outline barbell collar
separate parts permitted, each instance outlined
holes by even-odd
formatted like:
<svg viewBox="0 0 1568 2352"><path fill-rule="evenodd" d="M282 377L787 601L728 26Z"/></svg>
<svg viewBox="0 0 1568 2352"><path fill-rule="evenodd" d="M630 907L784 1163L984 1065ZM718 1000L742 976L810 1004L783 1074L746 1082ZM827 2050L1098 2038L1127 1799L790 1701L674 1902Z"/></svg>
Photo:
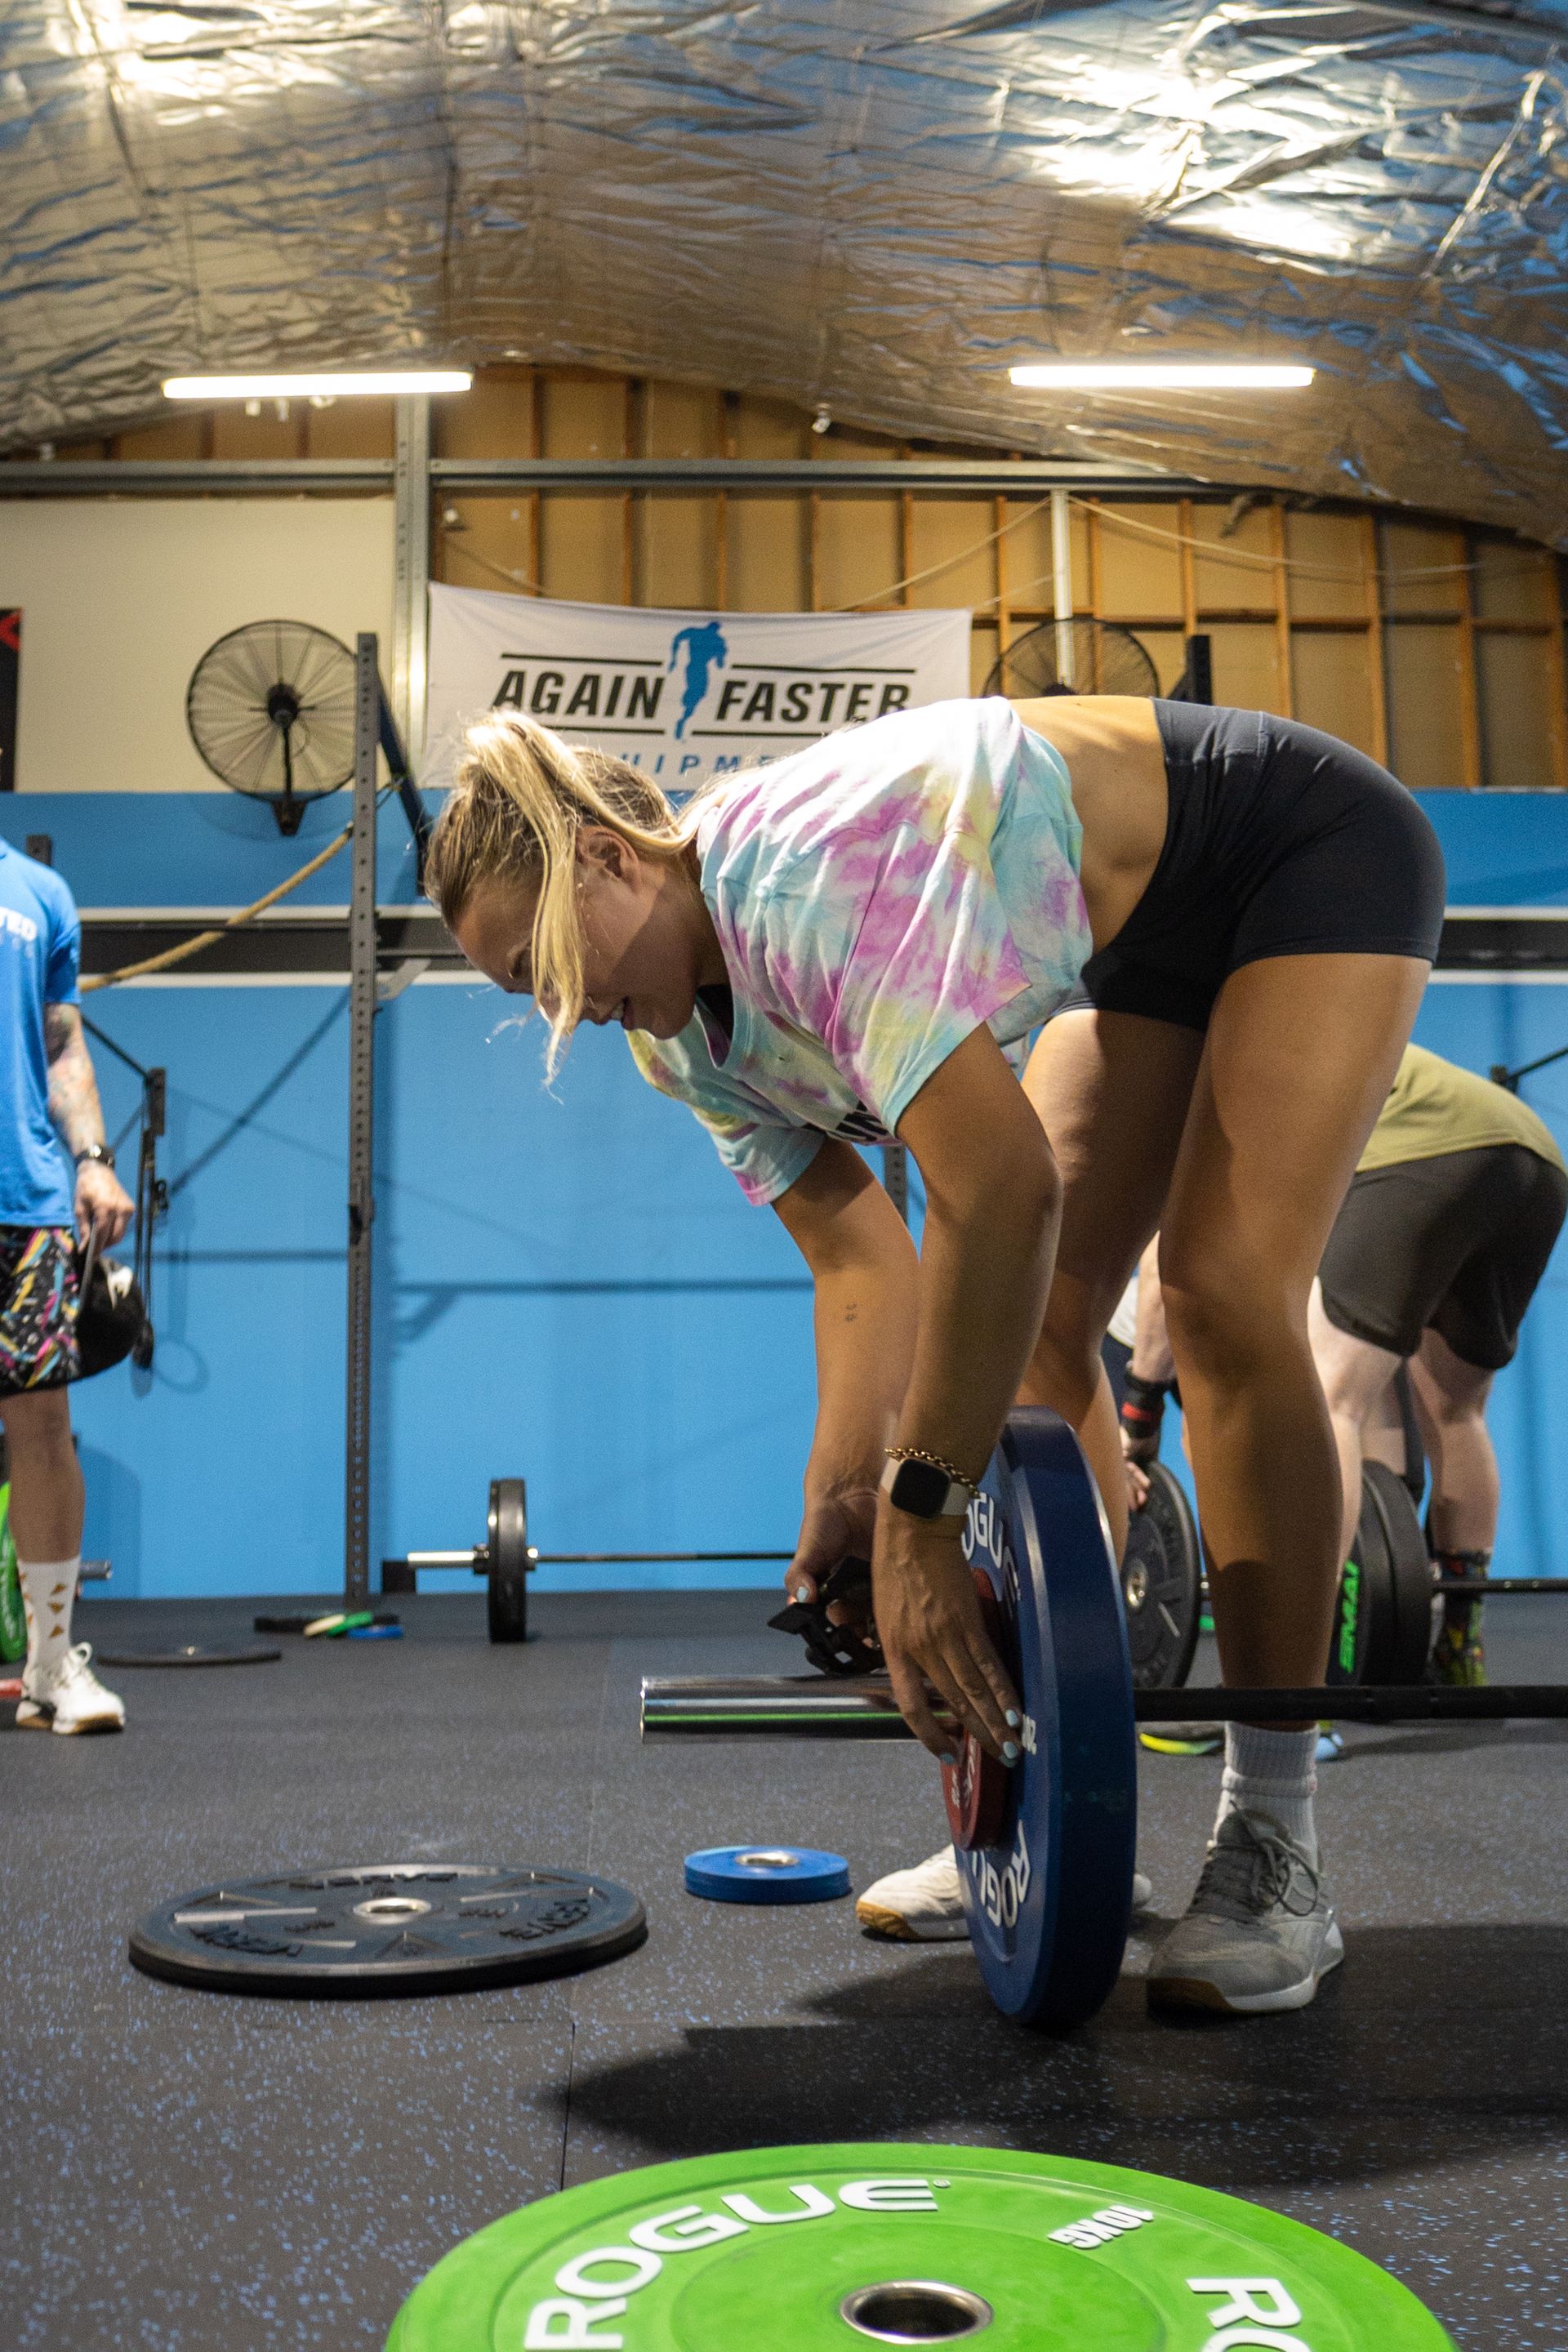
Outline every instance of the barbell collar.
<svg viewBox="0 0 1568 2352"><path fill-rule="evenodd" d="M876 1679L762 1677L739 1680L648 1678L642 1683L642 1736L738 1737L837 1740L892 1740L911 1738L887 1683ZM1568 1685L1500 1685L1479 1688L1415 1685L1344 1685L1255 1689L1215 1687L1140 1691L1133 1693L1133 1716L1139 1722L1290 1722L1325 1719L1378 1724L1568 1718Z"/></svg>

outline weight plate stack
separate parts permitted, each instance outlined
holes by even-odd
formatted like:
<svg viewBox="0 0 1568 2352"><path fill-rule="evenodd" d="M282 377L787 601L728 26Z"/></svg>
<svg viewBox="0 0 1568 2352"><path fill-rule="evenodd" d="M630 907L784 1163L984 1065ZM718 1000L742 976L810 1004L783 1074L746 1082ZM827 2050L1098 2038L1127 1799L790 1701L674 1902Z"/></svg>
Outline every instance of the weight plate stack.
<svg viewBox="0 0 1568 2352"><path fill-rule="evenodd" d="M1385 1552L1388 1558L1392 1602L1390 1636L1379 1679L1393 1684L1421 1684L1432 1643L1433 1618L1432 1566L1420 1520L1406 1482L1385 1465L1369 1461L1363 1467L1363 1493L1372 1499L1380 1515Z"/></svg>
<svg viewBox="0 0 1568 2352"><path fill-rule="evenodd" d="M1166 1465L1157 1461L1145 1467L1150 1487L1145 1507L1131 1515L1121 1576L1133 1681L1135 1688L1174 1688L1186 1684L1200 1630L1202 1561L1196 1524L1184 1489Z"/></svg>
<svg viewBox="0 0 1568 2352"><path fill-rule="evenodd" d="M162 1906L141 1923L130 1938L129 1958L144 1973L204 1990L309 1998L359 1998L478 1990L582 1971L620 1957L646 1940L642 1904L624 1886L568 1872L408 1862L376 1867L351 1867L225 1883Z"/></svg>
<svg viewBox="0 0 1568 2352"><path fill-rule="evenodd" d="M854 2352L855 2346L982 2341L987 2352L1045 2352L1048 2347L1164 2352L1177 2347L1286 2347L1328 2352L1454 2352L1450 2337L1408 2291L1366 2258L1297 2222L1218 2193L1142 2172L1047 2156L960 2147L875 2144L754 2149L637 2169L552 2196L490 2225L450 2252L415 2290L394 2321L386 2352L516 2352L519 2346L623 2344L628 2352L736 2352L763 2342L786 2352Z"/></svg>
<svg viewBox="0 0 1568 2352"><path fill-rule="evenodd" d="M973 1739L965 1737L958 1741L952 1763L941 1766L943 1800L955 1850L961 1852L996 1844L1001 1838L1008 1809L1011 1775ZM1005 1640L1001 1610L990 1578L982 1567L971 1570L987 1638L1001 1655Z"/></svg>
<svg viewBox="0 0 1568 2352"><path fill-rule="evenodd" d="M1370 1461L1363 1465L1362 1504L1355 1541L1341 1579L1326 1679L1331 1684L1415 1685L1422 1681L1430 1643L1432 1603L1431 1570L1420 1526L1405 1481L1384 1465Z"/></svg>
<svg viewBox="0 0 1568 2352"><path fill-rule="evenodd" d="M1383 1538L1381 1518L1367 1494L1363 1481L1361 1514L1351 1554L1342 1570L1338 1589L1325 1681L1330 1685L1358 1684L1369 1681L1369 1656L1386 1644L1392 1606L1391 1576Z"/></svg>
<svg viewBox="0 0 1568 2352"><path fill-rule="evenodd" d="M490 1483L487 1530L487 1599L489 1640L493 1643L522 1643L528 1639L528 1591L529 1555L525 1481L520 1478L502 1478Z"/></svg>
<svg viewBox="0 0 1568 2352"><path fill-rule="evenodd" d="M1019 2021L1064 2030L1096 2013L1119 1974L1130 1920L1136 1807L1136 1756L1125 1616L1102 1510L1075 1434L1053 1412L1015 1410L964 1524L964 1554L992 1583L999 1609L1000 1649L1022 1703L1019 1760L1008 1774L1005 1803L994 1841L960 1851L960 1874L973 1948L993 2000ZM1070 1905L1059 1902L1063 1885L1074 1889Z"/></svg>

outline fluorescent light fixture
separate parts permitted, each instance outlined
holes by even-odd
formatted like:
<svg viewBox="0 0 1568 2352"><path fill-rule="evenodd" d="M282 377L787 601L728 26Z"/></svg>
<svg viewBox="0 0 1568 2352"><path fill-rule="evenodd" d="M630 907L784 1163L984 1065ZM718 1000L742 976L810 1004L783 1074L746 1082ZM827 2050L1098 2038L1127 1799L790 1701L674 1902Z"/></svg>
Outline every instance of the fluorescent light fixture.
<svg viewBox="0 0 1568 2352"><path fill-rule="evenodd" d="M1009 371L1011 383L1021 387L1048 389L1142 390L1273 389L1301 388L1312 383L1315 372L1311 367L1244 362L1215 363L1158 362L1070 362L1016 365Z"/></svg>
<svg viewBox="0 0 1568 2352"><path fill-rule="evenodd" d="M265 399L366 394L381 396L466 392L473 381L468 371L405 370L375 372L190 376L167 378L161 388L170 400Z"/></svg>

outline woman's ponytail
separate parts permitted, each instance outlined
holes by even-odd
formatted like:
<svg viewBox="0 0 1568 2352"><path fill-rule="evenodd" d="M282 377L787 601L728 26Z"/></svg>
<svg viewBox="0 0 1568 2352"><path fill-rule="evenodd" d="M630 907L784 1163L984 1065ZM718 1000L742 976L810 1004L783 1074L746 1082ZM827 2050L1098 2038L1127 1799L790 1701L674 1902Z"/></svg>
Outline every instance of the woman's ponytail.
<svg viewBox="0 0 1568 2352"><path fill-rule="evenodd" d="M552 1074L567 1038L581 1017L584 992L583 940L575 850L582 824L604 825L647 856L674 860L692 836L689 810L679 818L660 789L631 766L597 751L575 749L531 717L494 712L468 730L453 787L435 827L427 856L424 887L450 929L459 920L477 889L493 879L520 883L537 890L531 944L532 992L551 1021L549 1067Z"/></svg>

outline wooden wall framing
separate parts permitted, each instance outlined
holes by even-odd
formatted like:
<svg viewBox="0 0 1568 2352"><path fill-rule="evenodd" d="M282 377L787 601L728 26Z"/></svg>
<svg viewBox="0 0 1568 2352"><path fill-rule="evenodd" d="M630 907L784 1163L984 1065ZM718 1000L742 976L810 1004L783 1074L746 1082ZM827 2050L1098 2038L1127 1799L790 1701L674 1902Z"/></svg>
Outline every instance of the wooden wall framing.
<svg viewBox="0 0 1568 2352"><path fill-rule="evenodd" d="M1568 677L1560 561L1551 551L1436 518L1216 489L1214 497L1158 503L1075 499L1071 532L1076 612L1135 635L1165 688L1181 674L1187 634L1210 634L1216 699L1289 715L1357 744L1415 787L1568 787ZM973 609L972 683L982 688L1001 650L1052 618L1049 507L1047 501L967 492L833 489L836 460L932 453L836 426L819 435L804 411L749 395L578 369L484 370L468 394L433 406L436 457L806 458L820 462L823 488L804 492L628 491L437 492L433 514L431 577L458 584L592 602L740 611L964 605ZM395 434L390 403L216 408L103 442L59 446L59 457L389 457Z"/></svg>

